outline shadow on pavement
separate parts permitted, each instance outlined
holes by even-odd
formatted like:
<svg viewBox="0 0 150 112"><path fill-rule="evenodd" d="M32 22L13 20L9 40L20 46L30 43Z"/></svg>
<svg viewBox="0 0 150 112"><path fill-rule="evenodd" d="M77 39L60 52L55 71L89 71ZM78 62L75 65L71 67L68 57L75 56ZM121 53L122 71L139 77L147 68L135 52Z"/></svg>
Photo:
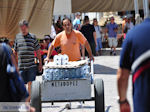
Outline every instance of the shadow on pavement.
<svg viewBox="0 0 150 112"><path fill-rule="evenodd" d="M72 110L75 109L92 109L96 107L94 106L83 106L81 107L71 108Z"/></svg>
<svg viewBox="0 0 150 112"><path fill-rule="evenodd" d="M108 106L105 112L109 112L109 111L112 106Z"/></svg>
<svg viewBox="0 0 150 112"><path fill-rule="evenodd" d="M60 108L60 106L42 106L42 108Z"/></svg>
<svg viewBox="0 0 150 112"><path fill-rule="evenodd" d="M117 69L111 68L103 65L95 64L94 65L94 74L103 74L116 75L117 71Z"/></svg>

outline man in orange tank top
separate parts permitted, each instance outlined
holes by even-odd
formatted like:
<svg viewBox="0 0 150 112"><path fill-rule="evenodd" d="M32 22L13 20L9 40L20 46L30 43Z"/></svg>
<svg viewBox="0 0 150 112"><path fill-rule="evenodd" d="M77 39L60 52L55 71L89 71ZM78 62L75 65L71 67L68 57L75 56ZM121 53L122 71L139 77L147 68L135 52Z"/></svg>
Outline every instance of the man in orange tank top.
<svg viewBox="0 0 150 112"><path fill-rule="evenodd" d="M63 31L56 36L56 37L49 48L47 58L44 60L49 61L49 57L51 56L52 52L55 47L61 47L61 52L62 50L61 54L65 54L68 55L69 59L69 61L77 61L81 60L80 48L80 44L83 45L84 45L88 52L89 56L89 57L91 60L94 59L92 53L90 46L88 42L81 32L72 29L72 24L70 19L69 18L65 18L62 23L63 25L64 31Z"/></svg>

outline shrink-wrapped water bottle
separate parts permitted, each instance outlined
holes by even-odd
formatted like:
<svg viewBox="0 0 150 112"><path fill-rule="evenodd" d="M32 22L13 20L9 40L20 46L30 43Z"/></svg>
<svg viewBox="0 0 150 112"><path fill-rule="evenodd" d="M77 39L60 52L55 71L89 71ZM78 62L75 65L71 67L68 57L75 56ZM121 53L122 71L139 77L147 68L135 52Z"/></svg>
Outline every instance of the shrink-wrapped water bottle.
<svg viewBox="0 0 150 112"><path fill-rule="evenodd" d="M64 69L64 77L65 79L69 79L69 73L68 69Z"/></svg>
<svg viewBox="0 0 150 112"><path fill-rule="evenodd" d="M69 59L67 55L63 54L65 55L62 55L62 65L68 65L68 63Z"/></svg>
<svg viewBox="0 0 150 112"><path fill-rule="evenodd" d="M78 68L76 68L76 78L82 78L81 71L80 67Z"/></svg>
<svg viewBox="0 0 150 112"><path fill-rule="evenodd" d="M59 80L60 74L59 69L54 69L54 75L53 80Z"/></svg>

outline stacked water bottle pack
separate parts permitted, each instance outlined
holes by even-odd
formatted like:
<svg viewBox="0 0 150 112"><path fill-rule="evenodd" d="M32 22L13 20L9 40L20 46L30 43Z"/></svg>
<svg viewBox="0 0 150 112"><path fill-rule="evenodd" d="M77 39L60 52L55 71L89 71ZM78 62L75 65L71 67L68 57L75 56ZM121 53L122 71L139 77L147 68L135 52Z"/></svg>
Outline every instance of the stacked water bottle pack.
<svg viewBox="0 0 150 112"><path fill-rule="evenodd" d="M90 69L88 65L86 64L79 67L73 68L45 68L44 71L43 76L42 76L44 81L55 80L66 80L70 79L83 78L90 78ZM68 64L68 60L69 60L67 55L58 55L54 57L54 61L55 65L61 65Z"/></svg>

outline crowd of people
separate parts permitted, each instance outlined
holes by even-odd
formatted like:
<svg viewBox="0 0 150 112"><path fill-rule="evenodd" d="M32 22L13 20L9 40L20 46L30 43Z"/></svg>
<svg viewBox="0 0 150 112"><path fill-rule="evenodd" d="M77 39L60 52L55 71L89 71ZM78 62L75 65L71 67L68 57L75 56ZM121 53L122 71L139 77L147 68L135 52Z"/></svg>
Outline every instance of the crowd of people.
<svg viewBox="0 0 150 112"><path fill-rule="evenodd" d="M44 63L44 61L52 61L54 56L60 53L63 54L67 54L69 58L69 61L77 61L81 60L81 53L84 60L86 55L92 60L94 60L94 56L102 55L102 35L108 40L108 44L111 49L110 55L116 55L116 48L118 44L118 40L121 36L126 40L123 46L123 50L121 56L120 64L120 68L118 71L118 90L120 98L119 100L121 112L130 112L130 109L128 101L126 97L127 83L131 69L135 72L135 77L133 77L134 89L134 100L136 108L133 108L138 112L142 112L144 107L145 110L143 112L148 112L148 107L147 103L149 99L148 93L149 91L149 86L142 80L146 80L148 84L149 75L149 51L148 51L150 47L148 34L149 36L148 27L150 20L146 19L142 24L133 29L134 25L129 17L125 17L122 26L122 31L121 35L118 35L118 26L115 22L115 18L111 17L105 28L102 28L98 23L98 21L95 17L93 20L93 24L90 24L90 20L88 16L85 16L82 25L80 19L80 13L76 13L76 19L72 22L70 18L65 18L61 20L60 16L57 23L51 26L51 35L45 35L44 38L38 41L36 35L29 32L29 23L25 20L20 21L19 26L21 32L17 34L13 46L11 42L10 47L12 47L11 55L13 55L13 62L15 57L18 64L17 70L21 76L25 84L29 85L28 86L29 97L25 100L30 103L31 91L31 87L32 81L34 81L37 75L37 71L42 72L42 66ZM0 64L0 70L2 74L6 74L6 66L7 64L6 57L4 58L5 51L0 46L0 62L4 62ZM9 97L6 96L8 92L6 88L9 88L7 84L3 87L5 88L1 87L3 91L0 95L0 101L9 101ZM140 83L140 82L148 88L143 88L143 93ZM142 94L146 95L145 96L143 101L138 94L142 95ZM140 59L137 57L143 56L141 55L145 55ZM8 82L6 77L4 76L6 78L6 82L4 79L4 83ZM144 77L139 74L147 75ZM141 92L137 91L137 87ZM3 79L1 76L0 78L2 81ZM142 41L144 38L145 42ZM146 52L148 54L143 54ZM140 107L142 107L143 106L142 110ZM4 43L8 43L8 41Z"/></svg>
<svg viewBox="0 0 150 112"><path fill-rule="evenodd" d="M121 28L121 33L118 33L120 29L117 27L119 27L117 23L115 23L115 18L113 17L109 18L109 19L106 24L106 25L101 27L99 24L99 22L96 17L93 19L92 24L88 16L85 16L83 22L80 18L80 14L79 12L74 15L76 16L74 21L72 23L73 30L74 29L79 31L85 36L89 43L91 47L93 55L95 56L99 56L102 55L103 41L103 40L108 41L108 45L111 49L110 55L116 55L116 48L118 44L119 39L125 39L126 35L127 32L134 27L134 25L132 21L132 16L124 16ZM56 24L54 24L56 31L57 34L61 32L63 29L61 20L60 16ZM82 55L84 59L84 56L87 55L86 51L84 50L84 46L80 46Z"/></svg>

